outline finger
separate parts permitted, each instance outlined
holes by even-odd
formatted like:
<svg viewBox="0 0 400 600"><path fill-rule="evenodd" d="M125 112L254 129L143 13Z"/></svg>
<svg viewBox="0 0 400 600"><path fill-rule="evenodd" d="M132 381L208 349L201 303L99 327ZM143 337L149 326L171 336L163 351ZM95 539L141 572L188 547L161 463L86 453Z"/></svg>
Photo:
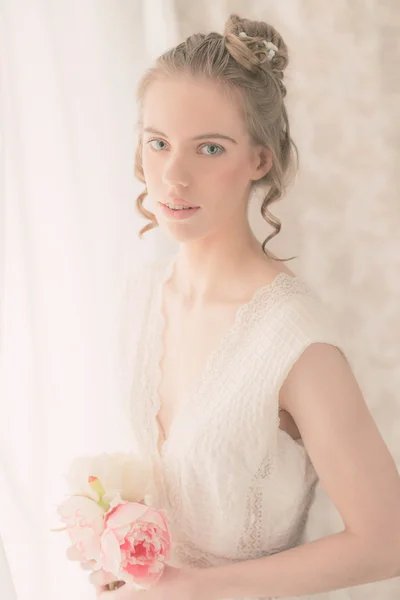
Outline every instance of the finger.
<svg viewBox="0 0 400 600"><path fill-rule="evenodd" d="M117 577L111 573L107 572L103 570L97 570L99 571L94 571L89 575L89 579L90 583L96 586L106 586L107 584L117 580Z"/></svg>
<svg viewBox="0 0 400 600"><path fill-rule="evenodd" d="M118 586L113 590L109 590L109 588L105 586L96 586L95 591L96 589L96 597L102 600L121 600L128 599L127 595L122 596L120 591L119 593L118 589L123 586ZM131 600L131 596L128 598Z"/></svg>
<svg viewBox="0 0 400 600"><path fill-rule="evenodd" d="M131 600L135 597L135 600L141 600L144 592L140 592L128 585L123 582L118 582L116 588L111 592L107 587L99 586L96 587L96 597L102 600ZM137 594L141 594L138 597Z"/></svg>

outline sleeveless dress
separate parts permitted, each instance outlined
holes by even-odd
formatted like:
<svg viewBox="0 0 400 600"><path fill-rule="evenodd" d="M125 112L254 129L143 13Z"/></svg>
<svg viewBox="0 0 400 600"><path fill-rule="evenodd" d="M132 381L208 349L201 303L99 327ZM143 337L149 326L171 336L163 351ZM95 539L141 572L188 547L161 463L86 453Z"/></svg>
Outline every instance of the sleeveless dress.
<svg viewBox="0 0 400 600"><path fill-rule="evenodd" d="M137 451L153 462L155 486L151 493L151 504L166 511L172 534L173 546L172 565L204 568L258 558L280 552L300 544L318 477L302 440L295 440L279 427L279 391L290 370L306 348L312 343L321 342L334 345L343 353L334 325L321 300L301 279L280 272L271 283L257 289L250 301L238 308L234 323L210 355L193 391L176 414L167 439L163 444L157 417L160 407L158 392L161 377L160 366L163 351L162 336L165 324L161 309L163 286L171 274L177 255L171 258L153 261L135 268L129 279L120 313L120 345L119 364L125 404ZM348 598L343 590L331 593L312 595L313 599Z"/></svg>

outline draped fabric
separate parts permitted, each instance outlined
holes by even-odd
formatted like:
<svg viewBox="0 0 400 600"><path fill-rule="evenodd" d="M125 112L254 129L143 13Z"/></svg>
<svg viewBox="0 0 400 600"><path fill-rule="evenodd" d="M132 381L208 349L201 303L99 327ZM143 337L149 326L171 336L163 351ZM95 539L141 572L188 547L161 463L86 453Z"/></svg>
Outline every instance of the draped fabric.
<svg viewBox="0 0 400 600"><path fill-rule="evenodd" d="M130 449L129 431L119 412L119 402L113 356L114 326L118 294L131 264L157 252L157 235L140 242L136 234L143 224L134 210L135 199L144 187L134 179L135 120L135 82L152 55L173 41L149 12L149 3L92 1L1 0L0 5L0 218L0 307L1 311L0 360L0 532L5 551L0 554L0 598L10 600L14 585L17 600L83 600L94 596L85 572L66 559L67 534L49 532L60 525L55 509L67 491L64 475L71 459L77 455ZM156 2L151 9L158 14Z"/></svg>
<svg viewBox="0 0 400 600"><path fill-rule="evenodd" d="M8 600L16 600L16 595L15 590L10 572L7 558L1 539L0 540L0 577L2 596Z"/></svg>

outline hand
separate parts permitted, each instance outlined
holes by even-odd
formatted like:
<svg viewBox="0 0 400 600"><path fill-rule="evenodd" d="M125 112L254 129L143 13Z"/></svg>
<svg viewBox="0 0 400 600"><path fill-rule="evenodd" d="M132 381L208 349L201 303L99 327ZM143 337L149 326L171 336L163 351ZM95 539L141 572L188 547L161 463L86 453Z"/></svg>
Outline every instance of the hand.
<svg viewBox="0 0 400 600"><path fill-rule="evenodd" d="M91 571L89 578L90 582L95 584L97 596L103 591L109 590L108 583L115 583L114 589L117 589L125 583L121 581L116 581L116 577L102 570L93 571L96 564L96 560L82 561L78 560L80 556L77 552L75 546L70 546L67 550L67 557L71 560L80 561L79 563L82 569L87 571Z"/></svg>
<svg viewBox="0 0 400 600"><path fill-rule="evenodd" d="M99 570L97 571L93 571L89 576L89 581L95 586L96 596L98 599L101 595L102 598L105 593L107 598L118 600L121 598L125 598L128 593L132 594L132 590L133 586L128 586L129 590L128 589L124 590L124 596L120 595L111 595L118 590L121 586L127 587L126 583L122 581L116 581L116 577L110 573L106 572L103 570ZM110 591L108 586L110 583L114 583L114 588L113 592Z"/></svg>
<svg viewBox="0 0 400 600"><path fill-rule="evenodd" d="M157 583L147 590L139 590L132 585L126 584L112 591L107 590L106 585L111 581L115 581L115 577L103 571L93 572L89 577L90 582L95 585L97 597L101 600L209 600L216 600L212 595L207 592L202 584L202 580L201 576L202 570L184 567L179 569L169 566L165 566L162 576Z"/></svg>

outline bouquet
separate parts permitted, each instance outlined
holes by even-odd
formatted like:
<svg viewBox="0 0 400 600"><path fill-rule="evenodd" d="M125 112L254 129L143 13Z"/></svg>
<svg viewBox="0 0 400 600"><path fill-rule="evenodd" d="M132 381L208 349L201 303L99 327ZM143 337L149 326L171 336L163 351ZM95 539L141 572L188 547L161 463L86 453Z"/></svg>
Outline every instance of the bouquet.
<svg viewBox="0 0 400 600"><path fill-rule="evenodd" d="M57 511L65 527L53 531L66 530L72 544L67 552L69 559L79 561L87 568L94 570L103 570L115 576L115 581L107 585L112 590L126 583L130 583L137 589L147 589L159 581L170 555L171 540L165 513L150 506L151 466L132 455L117 453L88 457L79 457L72 462L67 476L70 492L65 500L58 506Z"/></svg>

